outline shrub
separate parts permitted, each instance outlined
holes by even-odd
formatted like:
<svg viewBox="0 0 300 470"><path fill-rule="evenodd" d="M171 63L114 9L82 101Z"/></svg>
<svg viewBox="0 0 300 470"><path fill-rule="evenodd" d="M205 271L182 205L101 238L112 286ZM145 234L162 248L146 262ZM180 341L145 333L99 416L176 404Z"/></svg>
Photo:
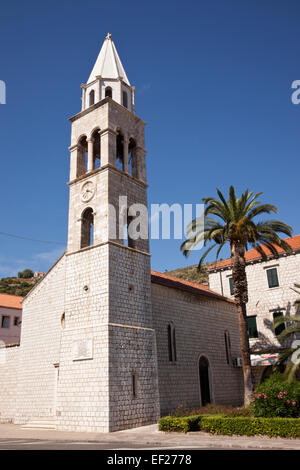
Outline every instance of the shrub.
<svg viewBox="0 0 300 470"><path fill-rule="evenodd" d="M222 418L211 416L204 416L201 421L201 429L214 434L233 435L233 434L240 435L254 436L255 435L266 435L270 437L285 437L300 438L300 419L288 418L252 418L246 417L228 418L226 417Z"/></svg>
<svg viewBox="0 0 300 470"><path fill-rule="evenodd" d="M255 417L300 417L300 383L296 381L289 383L286 382L283 375L279 373L274 373L260 385L256 389L252 394L251 405L252 412Z"/></svg>
<svg viewBox="0 0 300 470"><path fill-rule="evenodd" d="M199 430L201 416L195 415L196 416L176 417L168 416L164 417L159 420L159 430L169 432L173 431L180 432L196 431Z"/></svg>
<svg viewBox="0 0 300 470"><path fill-rule="evenodd" d="M169 432L179 432L198 431L202 430L213 434L232 435L245 435L249 436L260 435L265 435L271 437L281 437L300 438L300 419L290 418L262 418L240 417L228 417L220 415L194 415L196 416L174 417L169 416L161 418L159 422L159 430Z"/></svg>

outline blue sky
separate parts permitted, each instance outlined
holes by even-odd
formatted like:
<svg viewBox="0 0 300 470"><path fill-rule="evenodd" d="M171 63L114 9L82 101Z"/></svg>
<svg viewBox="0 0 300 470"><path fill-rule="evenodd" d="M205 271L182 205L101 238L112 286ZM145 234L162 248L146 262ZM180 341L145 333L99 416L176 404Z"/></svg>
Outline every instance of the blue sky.
<svg viewBox="0 0 300 470"><path fill-rule="evenodd" d="M296 234L300 233L299 196L300 107L291 103L291 83L300 78L299 47L299 25L300 3L295 0L242 0L130 1L59 0L50 2L13 0L1 5L0 52L0 79L7 83L7 105L0 105L1 161L1 183L0 188L1 216L0 231L30 238L63 243L58 245L0 236L0 277L12 275L27 267L37 270L47 270L63 250L67 232L70 125L68 118L80 111L81 83L86 82L106 34L110 31L130 81L136 86L136 113L147 122L146 133L147 163L150 203L200 203L203 197L214 195L217 187L226 192L232 183L239 192L247 188L264 192L262 200L276 205L279 210L278 218L292 225ZM152 267L161 271L197 263L199 251L186 260L179 250L180 240L151 241Z"/></svg>

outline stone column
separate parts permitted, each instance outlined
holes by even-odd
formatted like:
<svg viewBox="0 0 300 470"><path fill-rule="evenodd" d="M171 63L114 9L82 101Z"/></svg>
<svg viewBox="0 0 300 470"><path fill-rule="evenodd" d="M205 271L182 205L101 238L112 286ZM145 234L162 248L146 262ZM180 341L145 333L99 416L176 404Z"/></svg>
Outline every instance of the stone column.
<svg viewBox="0 0 300 470"><path fill-rule="evenodd" d="M132 93L132 112L135 113L135 93L136 87L132 86L134 87L131 87Z"/></svg>
<svg viewBox="0 0 300 470"><path fill-rule="evenodd" d="M83 84L81 84L82 92L82 96L81 101L82 99L82 110L81 108L82 112L85 108L86 91L85 85Z"/></svg>
<svg viewBox="0 0 300 470"><path fill-rule="evenodd" d="M87 168L87 172L88 172L92 171L94 167L93 150L93 139L88 139L88 157Z"/></svg>
<svg viewBox="0 0 300 470"><path fill-rule="evenodd" d="M128 153L128 149L129 141L124 136L123 141L123 158L124 172L129 173L129 166Z"/></svg>
<svg viewBox="0 0 300 470"><path fill-rule="evenodd" d="M146 155L146 151L144 148L137 146L135 150L135 153L136 173L134 176L146 183L146 163L145 159Z"/></svg>
<svg viewBox="0 0 300 470"><path fill-rule="evenodd" d="M108 128L103 130L99 131L100 135L101 158L101 166L106 166L104 165L110 164L115 167L116 167L116 132L113 130Z"/></svg>
<svg viewBox="0 0 300 470"><path fill-rule="evenodd" d="M76 145L72 145L74 146L69 147L70 153L70 181L76 179L77 175L78 156L78 146Z"/></svg>
<svg viewBox="0 0 300 470"><path fill-rule="evenodd" d="M101 82L101 76L96 76L97 82L96 86L95 103L99 102L101 99L101 90L100 86Z"/></svg>

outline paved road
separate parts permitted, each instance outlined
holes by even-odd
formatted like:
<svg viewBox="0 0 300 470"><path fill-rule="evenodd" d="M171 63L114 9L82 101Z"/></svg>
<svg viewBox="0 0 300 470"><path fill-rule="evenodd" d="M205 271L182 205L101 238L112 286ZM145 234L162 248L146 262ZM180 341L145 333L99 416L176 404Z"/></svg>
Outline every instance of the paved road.
<svg viewBox="0 0 300 470"><path fill-rule="evenodd" d="M182 449L189 450L199 449L204 450L223 450L227 449L234 450L250 450L254 449L265 450L300 450L300 439L289 439L271 438L259 436L254 437L240 436L215 436L202 432L196 432L184 434L180 433L165 433L158 431L157 425L146 426L129 430L110 433L82 433L35 429L23 429L19 426L10 424L0 424L0 450L52 450L56 449L89 450L178 450Z"/></svg>

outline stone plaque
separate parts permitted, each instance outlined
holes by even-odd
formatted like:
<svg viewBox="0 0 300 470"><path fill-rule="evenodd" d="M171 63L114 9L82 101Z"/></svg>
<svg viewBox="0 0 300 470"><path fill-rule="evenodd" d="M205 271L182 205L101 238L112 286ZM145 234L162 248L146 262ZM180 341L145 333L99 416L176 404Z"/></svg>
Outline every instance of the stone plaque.
<svg viewBox="0 0 300 470"><path fill-rule="evenodd" d="M93 341L92 339L89 339L85 340L79 340L73 343L72 353L73 361L77 361L89 359L93 359Z"/></svg>

